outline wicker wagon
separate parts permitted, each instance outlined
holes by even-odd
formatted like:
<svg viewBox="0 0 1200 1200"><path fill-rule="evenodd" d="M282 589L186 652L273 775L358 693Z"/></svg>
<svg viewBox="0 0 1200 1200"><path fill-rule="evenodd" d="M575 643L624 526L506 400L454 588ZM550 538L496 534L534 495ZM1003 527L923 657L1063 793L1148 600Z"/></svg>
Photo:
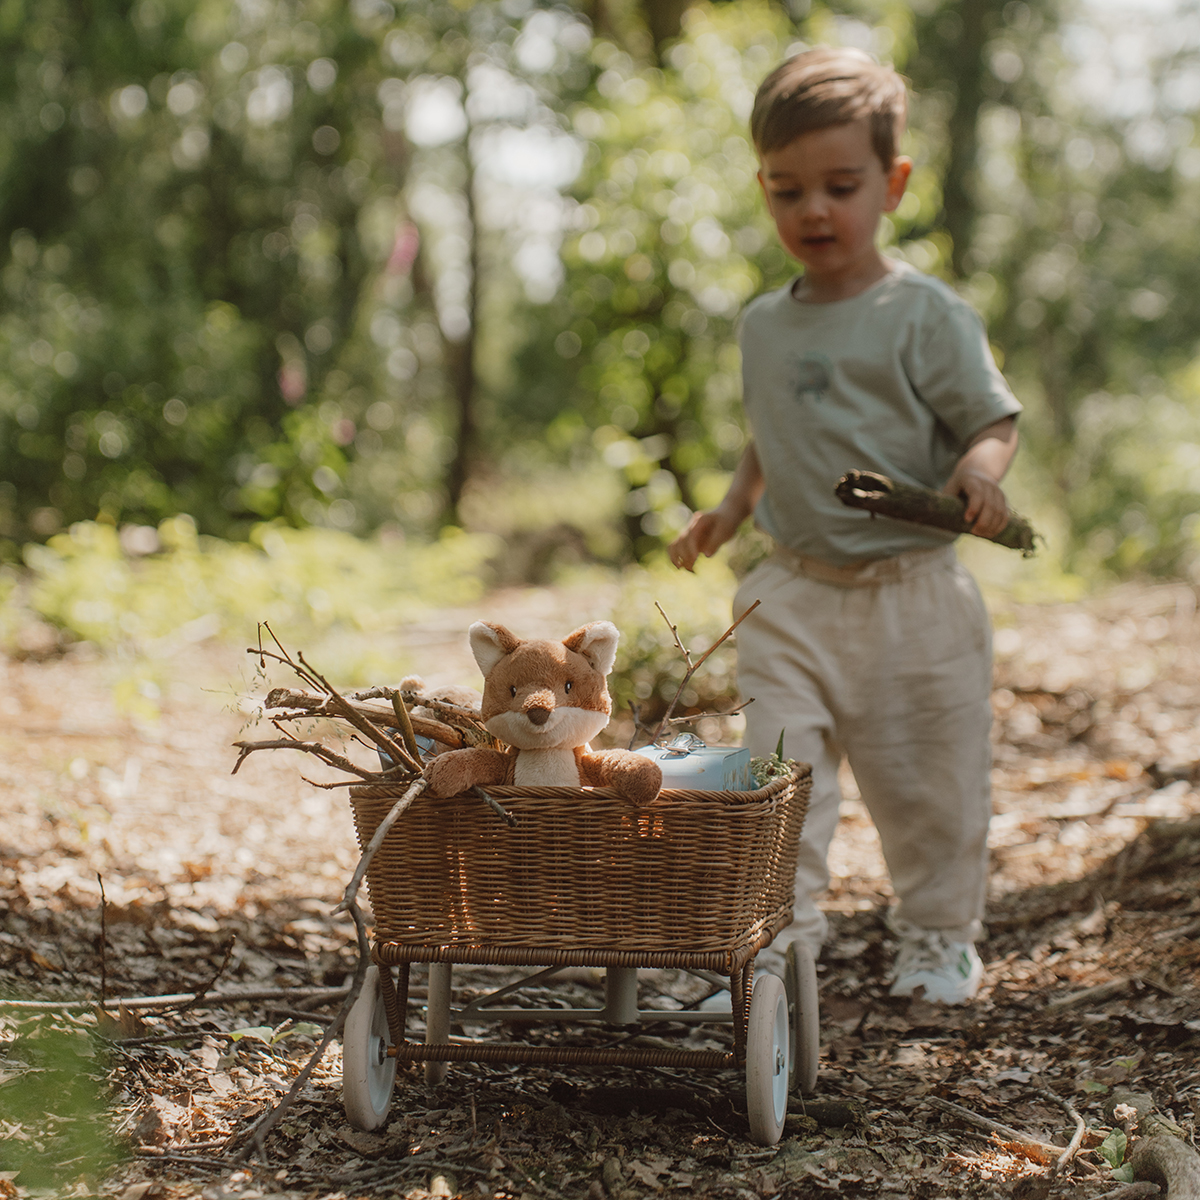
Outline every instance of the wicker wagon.
<svg viewBox="0 0 1200 1200"><path fill-rule="evenodd" d="M606 788L489 788L516 820L510 827L473 795L444 799L418 798L385 838L366 875L375 921L371 968L362 992L348 1018L344 1036L344 1100L351 1124L373 1130L386 1120L397 1064L423 1062L429 1083L440 1083L451 1061L722 1068L745 1067L751 1136L767 1145L779 1140L790 1086L815 1087L818 1039L815 966L803 949L790 951L784 980L765 974L753 981L753 957L791 920L796 850L811 785L811 770L801 767L754 792L664 790L653 806L634 808ZM633 1028L640 1022L733 1023L733 1050L534 1045L450 1038L451 1025L528 1021L532 1018ZM526 984L568 966L605 967L605 1005L597 1009L515 1009L496 1006L511 987L457 1010L451 1008L451 973L454 963L545 968ZM637 968L683 968L729 982L732 1012L638 1010ZM365 847L402 792L402 786L362 785L350 792L359 841ZM422 1043L405 1039L409 970L413 962L430 964L426 1034Z"/></svg>

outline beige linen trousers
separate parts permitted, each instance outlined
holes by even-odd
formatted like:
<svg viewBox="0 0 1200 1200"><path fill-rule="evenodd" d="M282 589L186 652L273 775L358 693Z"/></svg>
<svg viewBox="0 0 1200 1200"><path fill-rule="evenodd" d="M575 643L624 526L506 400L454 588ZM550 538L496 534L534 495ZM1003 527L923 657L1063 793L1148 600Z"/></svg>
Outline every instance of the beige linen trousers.
<svg viewBox="0 0 1200 1200"><path fill-rule="evenodd" d="M794 922L775 939L776 950L800 939L815 953L827 934L827 920L815 903L828 886L827 855L839 814L838 766L845 754L879 835L897 900L891 919L942 932L955 941L974 941L981 935L987 876L987 833L990 816L991 636L989 618L975 581L948 546L842 568L779 549L745 578L734 600L735 618L759 599L761 604L737 629L740 695L755 698L746 710L746 744L755 756L772 754L783 730L784 756L813 764L813 792L799 847Z"/></svg>

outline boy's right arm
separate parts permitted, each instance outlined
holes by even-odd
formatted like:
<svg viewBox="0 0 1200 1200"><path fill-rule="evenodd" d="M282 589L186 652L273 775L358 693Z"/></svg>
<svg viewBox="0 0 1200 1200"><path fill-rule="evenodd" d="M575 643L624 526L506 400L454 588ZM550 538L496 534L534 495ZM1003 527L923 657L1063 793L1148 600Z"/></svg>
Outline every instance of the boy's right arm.
<svg viewBox="0 0 1200 1200"><path fill-rule="evenodd" d="M693 514L687 527L668 547L669 558L676 567L691 571L700 553L710 557L726 542L732 538L743 521L752 514L765 489L765 482L754 443L750 441L738 465L726 495L715 509Z"/></svg>

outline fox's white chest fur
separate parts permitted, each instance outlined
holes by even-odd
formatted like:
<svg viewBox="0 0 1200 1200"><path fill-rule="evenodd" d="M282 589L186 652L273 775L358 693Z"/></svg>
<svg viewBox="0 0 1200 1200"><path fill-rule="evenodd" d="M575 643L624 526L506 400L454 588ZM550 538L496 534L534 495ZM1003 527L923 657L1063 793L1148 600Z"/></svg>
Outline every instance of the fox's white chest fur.
<svg viewBox="0 0 1200 1200"><path fill-rule="evenodd" d="M521 749L515 760L514 784L518 786L561 786L578 787L580 783L579 770L574 748L557 747L545 749Z"/></svg>

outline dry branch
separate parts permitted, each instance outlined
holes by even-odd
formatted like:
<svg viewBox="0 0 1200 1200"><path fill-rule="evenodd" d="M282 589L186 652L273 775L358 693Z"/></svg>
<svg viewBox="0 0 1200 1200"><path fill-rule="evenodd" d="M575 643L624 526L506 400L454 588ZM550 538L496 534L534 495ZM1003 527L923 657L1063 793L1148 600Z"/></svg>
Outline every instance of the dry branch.
<svg viewBox="0 0 1200 1200"><path fill-rule="evenodd" d="M342 713L335 712L328 703L328 698L317 693L277 687L266 696L265 707L270 710L283 708L295 710L274 715L276 720L293 720L319 718L338 718ZM416 716L410 713L410 720L415 733L456 749L476 744L492 744L491 736L487 735L486 743L473 743L465 731L440 721ZM360 698L345 698L345 703L367 720L393 723L395 718L390 706L367 704Z"/></svg>
<svg viewBox="0 0 1200 1200"><path fill-rule="evenodd" d="M684 657L685 673L674 696L650 738L651 744L656 743L671 722L673 713L683 693L691 679L708 658L734 633L736 629L762 602L756 599L719 638L694 662L679 635L677 626L671 622L661 605L656 602L655 605L670 629L676 646Z"/></svg>
<svg viewBox="0 0 1200 1200"><path fill-rule="evenodd" d="M423 770L419 758L412 758L404 747L387 734L379 725L357 712L354 706L348 701L323 677L308 665L301 654L299 660L326 692L332 709L337 715L341 716L391 758L394 763L407 767L416 774Z"/></svg>
<svg viewBox="0 0 1200 1200"><path fill-rule="evenodd" d="M1068 1146L1051 1168L1049 1175L1053 1178L1066 1168L1077 1153L1084 1139L1086 1132L1086 1125L1082 1117L1068 1101L1047 1088L1038 1088L1037 1094L1062 1108L1075 1124L1075 1132Z"/></svg>
<svg viewBox="0 0 1200 1200"><path fill-rule="evenodd" d="M883 475L868 471L851 471L844 475L835 486L835 495L847 506L867 510L871 513L940 529L957 534L975 534L974 530L964 519L966 504L962 499L929 489L896 482ZM1020 550L1027 557L1034 553L1039 536L1024 518L1010 511L1008 523L1000 533L986 539L1006 547Z"/></svg>
<svg viewBox="0 0 1200 1200"><path fill-rule="evenodd" d="M255 742L247 741L239 741L232 743L240 752L231 774L236 774L244 761L250 754L258 750L271 749L288 749L299 750L313 755L330 765L357 775L360 779L376 779L379 773L362 768L318 742L303 742L293 738L281 738Z"/></svg>
<svg viewBox="0 0 1200 1200"><path fill-rule="evenodd" d="M109 1005L117 1004L127 1009L155 1009L189 1002L194 1007L207 1010L229 1006L248 1001L308 997L335 998L346 994L345 987L294 987L255 989L238 992L219 992L205 995L202 991L126 998L114 997L108 1001ZM0 998L0 1009L54 1012L88 1011L96 1007L96 1001L91 999L42 1001Z"/></svg>
<svg viewBox="0 0 1200 1200"><path fill-rule="evenodd" d="M1010 1126L991 1120L955 1103L933 1096L926 1096L923 1101L965 1122L985 1131L997 1134L1007 1142L1019 1146L1032 1158L1046 1166L1054 1166L1067 1148L1043 1142Z"/></svg>
<svg viewBox="0 0 1200 1200"><path fill-rule="evenodd" d="M369 844L364 850L353 876L344 893L343 899L334 910L335 914L344 911L355 912L356 898L367 870L387 834L395 823L427 787L427 780L419 777L394 805L376 830Z"/></svg>
<svg viewBox="0 0 1200 1200"><path fill-rule="evenodd" d="M1124 1185L1095 1198L1095 1200L1148 1200L1152 1197L1162 1195L1162 1190L1157 1184L1145 1182Z"/></svg>
<svg viewBox="0 0 1200 1200"><path fill-rule="evenodd" d="M1135 977L1121 977L1048 1001L1045 1006L1048 1011L1059 1011L1071 1008L1100 1004L1127 994L1138 982Z"/></svg>
<svg viewBox="0 0 1200 1200"><path fill-rule="evenodd" d="M419 777L392 807L363 851L352 879L334 912L348 911L354 921L358 951L358 961L353 981L337 1017L326 1029L318 1045L283 1097L254 1123L237 1157L241 1161L245 1161L255 1149L263 1153L266 1136L278 1123L300 1093L330 1044L341 1033L349 1013L360 994L371 959L365 914L357 903L357 895L370 864L391 827L425 789L428 781Z"/></svg>

